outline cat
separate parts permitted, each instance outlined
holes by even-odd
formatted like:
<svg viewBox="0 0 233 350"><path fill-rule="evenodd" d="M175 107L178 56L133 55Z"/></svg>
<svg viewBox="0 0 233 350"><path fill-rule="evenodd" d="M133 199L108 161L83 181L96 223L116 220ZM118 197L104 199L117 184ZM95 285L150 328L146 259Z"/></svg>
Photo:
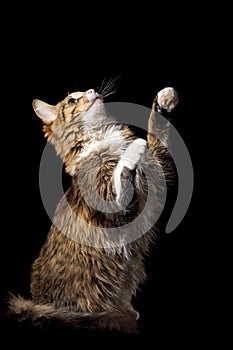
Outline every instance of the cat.
<svg viewBox="0 0 233 350"><path fill-rule="evenodd" d="M85 92L75 92L71 93L54 106L37 99L32 104L36 115L42 119L44 136L54 145L57 154L61 157L66 171L71 177L71 185L57 206L52 224L45 243L40 252L39 256L32 265L31 274L31 299L11 295L9 302L10 315L16 315L20 321L30 319L33 324L40 326L52 320L61 322L75 328L102 329L126 332L136 332L139 313L133 309L132 297L136 295L138 288L146 280L145 264L144 260L152 243L157 239L156 225L149 227L148 223L157 205L153 199L149 204L149 209L144 213L144 208L148 198L148 193L152 190L159 203L158 194L161 190L160 179L165 167L167 134L168 130L159 130L156 122L157 116L165 111L171 112L178 102L177 92L170 86L158 92L153 102L148 124L147 140L138 137L128 125L118 123L114 118L107 113L103 95L92 89ZM140 222L129 229L127 225L138 217L141 214ZM137 230L148 228L148 232L135 237ZM147 178L148 169L151 176L150 185Z"/></svg>

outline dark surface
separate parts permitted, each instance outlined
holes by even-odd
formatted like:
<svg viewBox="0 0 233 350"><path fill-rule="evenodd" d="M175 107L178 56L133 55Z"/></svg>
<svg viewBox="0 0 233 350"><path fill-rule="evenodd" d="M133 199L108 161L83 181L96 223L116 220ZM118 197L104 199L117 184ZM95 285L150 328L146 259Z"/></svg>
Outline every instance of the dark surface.
<svg viewBox="0 0 233 350"><path fill-rule="evenodd" d="M7 193L6 208L7 215L3 219L6 228L2 237L2 266L1 281L2 331L10 341L14 339L27 338L32 335L42 341L48 337L55 339L63 338L71 340L83 339L89 344L95 339L106 345L113 340L123 341L126 339L136 343L140 340L150 340L155 348L158 343L185 344L195 344L205 331L205 294L203 286L206 281L203 272L203 236L200 243L200 223L196 219L200 208L199 201L200 190L199 185L200 165L198 161L199 148L196 144L196 100L195 93L196 75L189 63L190 53L178 57L179 48L169 54L150 55L148 46L142 46L138 57L138 45L133 46L129 56L121 52L120 46L102 47L93 52L79 53L71 56L65 54L64 44L54 43L52 34L41 37L39 49L36 43L38 35L35 31L33 44L28 38L24 41L17 60L8 70L9 75L7 91L7 108L13 116L7 123L8 141L13 150L9 152L5 169ZM173 123L188 147L193 163L195 175L195 183L192 201L187 213L180 225L171 233L162 237L159 247L153 250L147 262L148 279L135 300L135 308L140 312L139 331L138 335L124 335L107 332L93 332L75 331L52 325L46 330L35 329L29 325L23 326L8 320L5 315L8 292L29 296L29 275L31 263L36 258L49 230L50 222L41 202L38 179L38 171L45 142L42 134L41 123L32 110L31 103L35 97L54 104L64 97L69 91L86 89L99 86L104 78L121 75L116 84L117 90L116 94L109 97L108 101L118 101L135 103L150 107L156 92L166 86L174 86L180 95L180 103L174 115ZM62 59L58 54L63 51ZM118 53L119 59L113 58ZM31 31L36 30L34 24ZM9 91L18 92L13 94ZM52 45L51 51L47 54Z"/></svg>

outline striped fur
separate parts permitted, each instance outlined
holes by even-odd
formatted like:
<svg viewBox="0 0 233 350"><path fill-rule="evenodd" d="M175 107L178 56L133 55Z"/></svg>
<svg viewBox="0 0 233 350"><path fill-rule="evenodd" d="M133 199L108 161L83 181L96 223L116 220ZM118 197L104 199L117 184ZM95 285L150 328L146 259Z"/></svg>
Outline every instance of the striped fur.
<svg viewBox="0 0 233 350"><path fill-rule="evenodd" d="M32 267L31 278L31 300L26 300L21 297L12 297L10 301L10 312L22 319L29 318L36 324L46 320L57 319L79 327L106 328L123 331L135 331L137 314L131 305L132 297L146 278L144 260L150 248L151 243L155 241L157 236L155 227L137 239L128 243L120 231L117 237L109 235L108 230L113 227L120 227L130 222L141 213L147 200L147 182L143 172L145 165L151 169L153 174L153 192L159 191L160 178L163 171L163 158L166 151L165 145L156 138L156 121L157 99L155 99L149 122L148 145L150 153L143 150L136 160L134 152L126 152L137 137L128 126L118 124L106 114L102 100L99 96L94 100L89 100L86 93L79 92L71 94L54 107L36 99L33 104L36 113L43 121L44 136L52 143L65 165L66 172L72 176L72 184L57 206L53 222L46 241ZM121 203L128 198L128 188L125 180L129 181L134 188L133 196L126 208L121 208ZM146 226L150 216L156 208L156 203L151 203L149 212L141 219L142 228ZM99 198L105 203L112 203L111 211L98 210ZM87 202L86 197L91 201L91 207ZM97 189L98 195L93 190L93 186ZM125 161L124 157L132 157Z"/></svg>

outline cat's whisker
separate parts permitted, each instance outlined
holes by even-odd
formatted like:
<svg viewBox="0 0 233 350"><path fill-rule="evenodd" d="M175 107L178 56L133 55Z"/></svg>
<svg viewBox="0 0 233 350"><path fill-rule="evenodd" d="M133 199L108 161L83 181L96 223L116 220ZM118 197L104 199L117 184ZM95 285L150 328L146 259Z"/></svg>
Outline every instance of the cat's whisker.
<svg viewBox="0 0 233 350"><path fill-rule="evenodd" d="M115 93L116 91L116 87L115 89L113 84L112 86L111 86L108 88L104 89L101 93L102 96L105 97L111 93Z"/></svg>
<svg viewBox="0 0 233 350"><path fill-rule="evenodd" d="M111 77L104 88L101 92L102 94L107 93L113 88L115 83L120 76L115 78L113 77Z"/></svg>
<svg viewBox="0 0 233 350"><path fill-rule="evenodd" d="M108 90L112 90L111 89L114 85L114 80L109 80L109 81L106 85L102 91L102 94L105 94L103 93L110 91Z"/></svg>
<svg viewBox="0 0 233 350"><path fill-rule="evenodd" d="M105 76L102 82L101 86L99 90L99 93L101 93L103 87L105 82Z"/></svg>
<svg viewBox="0 0 233 350"><path fill-rule="evenodd" d="M108 94L102 96L105 98L115 93L116 93L116 89L114 89L114 91L108 93Z"/></svg>

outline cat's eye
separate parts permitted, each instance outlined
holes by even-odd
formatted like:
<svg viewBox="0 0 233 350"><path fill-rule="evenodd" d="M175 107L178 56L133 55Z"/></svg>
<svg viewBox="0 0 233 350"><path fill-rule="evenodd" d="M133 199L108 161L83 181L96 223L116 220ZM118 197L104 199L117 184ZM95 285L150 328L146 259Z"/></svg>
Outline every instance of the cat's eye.
<svg viewBox="0 0 233 350"><path fill-rule="evenodd" d="M71 97L68 101L68 104L74 104L76 101L76 99L72 98Z"/></svg>

